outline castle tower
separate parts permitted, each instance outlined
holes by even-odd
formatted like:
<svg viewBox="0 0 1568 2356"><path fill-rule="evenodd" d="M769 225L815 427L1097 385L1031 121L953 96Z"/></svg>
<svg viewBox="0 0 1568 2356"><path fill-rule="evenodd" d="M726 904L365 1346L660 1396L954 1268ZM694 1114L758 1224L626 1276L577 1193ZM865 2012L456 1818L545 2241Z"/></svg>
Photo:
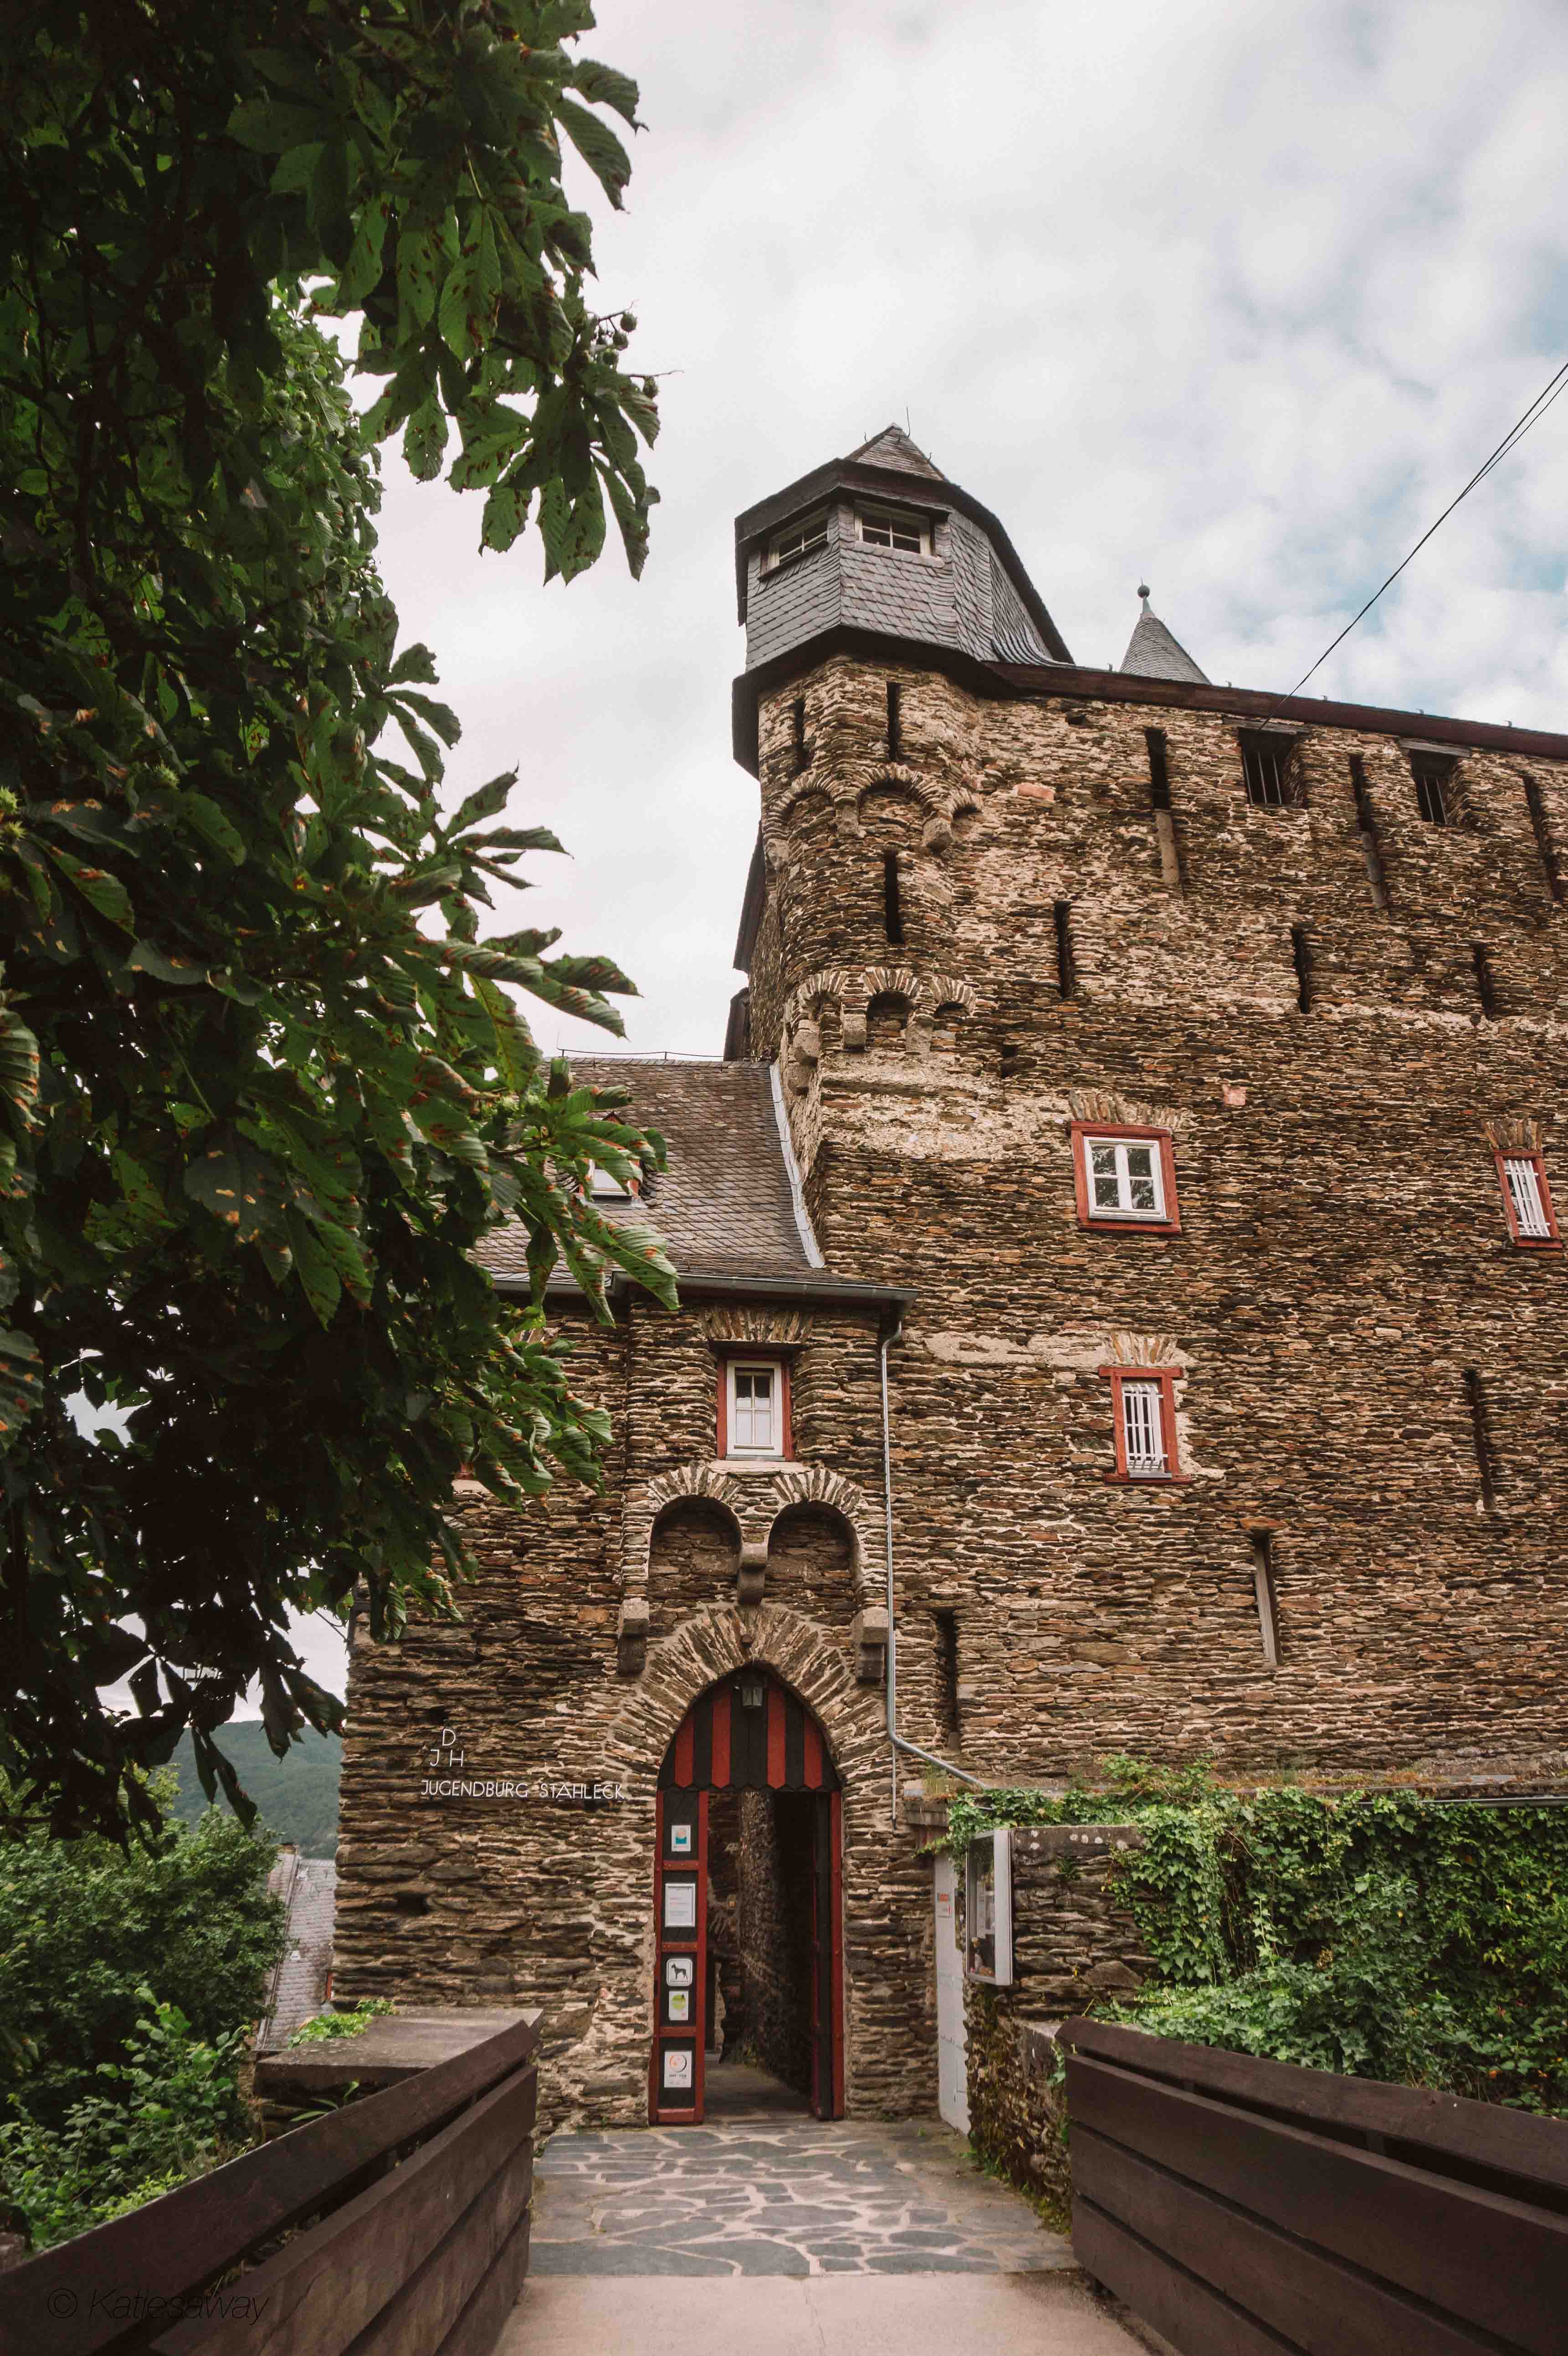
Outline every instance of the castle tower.
<svg viewBox="0 0 1568 2356"><path fill-rule="evenodd" d="M1150 607L1147 587L1120 669L1076 665L1000 524L892 428L740 518L736 555L748 655L733 697L735 753L760 783L761 823L741 928L728 1055L774 1065L808 1209L827 1268L913 1292L892 1373L894 1486L912 1610L956 1633L969 1757L1087 1755L1098 1747L1492 1776L1505 1756L1560 1775L1562 1731L1543 1668L1563 1629L1553 1561L1567 1529L1554 1387L1566 1383L1553 1189L1568 1189L1561 1099L1568 1042L1568 737L1213 683ZM982 1694L1008 1706L983 1729Z"/></svg>

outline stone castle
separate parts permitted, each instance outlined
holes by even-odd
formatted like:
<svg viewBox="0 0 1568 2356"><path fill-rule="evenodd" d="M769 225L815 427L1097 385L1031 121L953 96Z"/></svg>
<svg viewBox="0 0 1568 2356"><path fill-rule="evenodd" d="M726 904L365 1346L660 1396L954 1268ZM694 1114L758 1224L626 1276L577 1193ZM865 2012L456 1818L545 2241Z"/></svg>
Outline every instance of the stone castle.
<svg viewBox="0 0 1568 2356"><path fill-rule="evenodd" d="M348 1993L543 2005L551 2106L607 2124L702 2116L717 2027L826 2114L930 2111L938 2067L932 1881L921 1795L943 1778L1056 1785L1112 1752L1215 1761L1229 1777L1389 1782L1456 1794L1562 1788L1568 1323L1553 1186L1568 1186L1563 1117L1568 736L1215 687L1145 604L1119 671L1078 667L997 520L892 428L740 518L736 572L748 660L734 691L734 752L762 790L723 1061L582 1060L579 1074L624 1085L668 1143L668 1171L612 1212L655 1224L682 1274L678 1315L621 1290L613 1329L594 1325L563 1276L549 1296L615 1429L604 1495L560 1487L527 1515L461 1497L479 1573L462 1622L353 1649L340 1853L338 1983ZM520 1245L502 1232L488 1254L496 1284L527 1288Z"/></svg>

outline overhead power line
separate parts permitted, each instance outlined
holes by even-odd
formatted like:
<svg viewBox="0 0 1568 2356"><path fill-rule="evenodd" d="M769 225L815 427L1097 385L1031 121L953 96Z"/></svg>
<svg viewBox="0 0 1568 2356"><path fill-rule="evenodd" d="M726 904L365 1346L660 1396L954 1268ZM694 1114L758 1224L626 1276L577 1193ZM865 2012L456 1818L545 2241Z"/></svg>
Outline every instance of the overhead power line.
<svg viewBox="0 0 1568 2356"><path fill-rule="evenodd" d="M1557 399L1568 380L1568 362L1563 363L1491 454L1399 564L1318 658L1288 693L1294 697L1351 632L1467 496L1503 460Z"/></svg>

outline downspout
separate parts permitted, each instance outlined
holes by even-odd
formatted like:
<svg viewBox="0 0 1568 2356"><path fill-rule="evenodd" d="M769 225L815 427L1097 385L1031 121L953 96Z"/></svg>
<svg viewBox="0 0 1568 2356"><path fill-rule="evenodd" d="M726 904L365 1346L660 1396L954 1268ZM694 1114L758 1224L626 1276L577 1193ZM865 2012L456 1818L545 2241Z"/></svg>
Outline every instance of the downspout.
<svg viewBox="0 0 1568 2356"><path fill-rule="evenodd" d="M896 1724L896 1635L891 1440L888 1379L888 1352L891 1342L902 1336L901 1320L890 1333L885 1328L880 1340L880 1363L884 1487L887 1633L886 1655L886 1721L891 1751L891 1825L897 1827L899 1794L897 1769L899 1752L905 1752L977 1789L984 1788L983 1780L900 1736Z"/></svg>

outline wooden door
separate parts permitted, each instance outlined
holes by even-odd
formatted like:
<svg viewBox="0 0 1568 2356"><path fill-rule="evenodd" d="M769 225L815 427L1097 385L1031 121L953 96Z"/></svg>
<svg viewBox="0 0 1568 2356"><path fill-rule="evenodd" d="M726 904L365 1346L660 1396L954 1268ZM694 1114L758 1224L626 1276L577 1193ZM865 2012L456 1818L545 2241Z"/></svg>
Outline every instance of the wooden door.
<svg viewBox="0 0 1568 2356"><path fill-rule="evenodd" d="M650 2118L656 2123L696 2124L703 2118L707 2026L708 1792L660 1791L656 1805L655 2030L650 2077Z"/></svg>

